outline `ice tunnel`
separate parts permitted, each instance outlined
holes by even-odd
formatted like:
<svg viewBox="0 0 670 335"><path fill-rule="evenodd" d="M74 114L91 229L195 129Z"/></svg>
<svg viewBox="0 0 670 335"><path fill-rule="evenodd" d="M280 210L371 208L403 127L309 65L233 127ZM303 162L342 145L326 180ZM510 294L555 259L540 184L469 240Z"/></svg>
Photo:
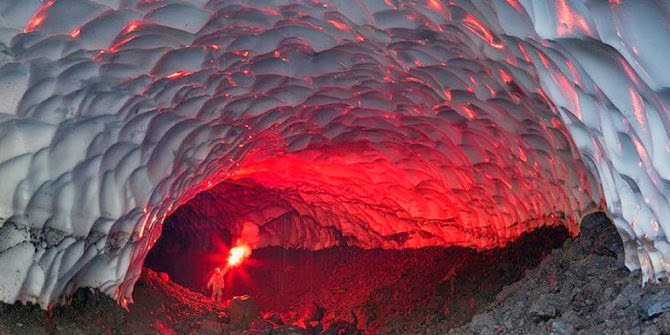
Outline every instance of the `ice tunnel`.
<svg viewBox="0 0 670 335"><path fill-rule="evenodd" d="M670 151L668 109L670 98L670 5L667 1L573 0L349 0L310 1L228 0L28 0L0 1L0 301L34 302L45 308L60 303L79 287L97 288L127 305L147 254L160 235L165 217L206 190L210 201L221 205L227 231L234 236L247 221L259 226L259 245L315 250L344 245L366 248L398 249L456 245L487 249L505 244L540 226L563 226L576 235L580 218L595 210L607 210L625 243L627 267L642 269L644 281L668 275L670 250L666 233L670 228Z"/></svg>

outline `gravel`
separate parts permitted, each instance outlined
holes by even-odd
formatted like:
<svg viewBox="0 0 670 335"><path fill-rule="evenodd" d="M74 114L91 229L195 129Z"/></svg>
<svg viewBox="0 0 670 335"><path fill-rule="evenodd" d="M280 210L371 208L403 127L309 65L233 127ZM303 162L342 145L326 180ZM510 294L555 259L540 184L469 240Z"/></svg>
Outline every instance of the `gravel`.
<svg viewBox="0 0 670 335"><path fill-rule="evenodd" d="M522 279L502 289L493 303L473 317L469 323L450 330L449 334L670 334L670 285L666 282L648 284L643 287L639 271L630 272L623 265L623 247L617 231L605 215L598 213L586 217L582 223L579 236L574 240L567 240L562 248L555 250L534 269L527 272Z"/></svg>

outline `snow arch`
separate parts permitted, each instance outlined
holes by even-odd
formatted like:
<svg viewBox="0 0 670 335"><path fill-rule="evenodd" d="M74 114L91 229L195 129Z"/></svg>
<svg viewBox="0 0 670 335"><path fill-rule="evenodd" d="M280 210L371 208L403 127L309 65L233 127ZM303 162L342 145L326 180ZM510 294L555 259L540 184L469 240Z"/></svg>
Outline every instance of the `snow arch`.
<svg viewBox="0 0 670 335"><path fill-rule="evenodd" d="M33 301L46 308L80 287L97 287L126 305L145 256L160 233L163 219L184 202L224 181L251 184L277 195L277 203L257 201L251 215L267 237L260 243L315 249L345 243L370 248L409 248L433 245L464 245L482 249L499 246L540 225L563 224L576 234L578 221L585 212L606 206L625 241L627 266L642 269L646 280L666 275L670 253L666 236L670 172L667 111L670 77L667 67L669 5L661 1L435 1L358 0L354 1L125 1L36 0L0 3L2 51L0 121L0 270L0 301ZM282 222L301 239L280 238L268 225L288 207L296 215Z"/></svg>

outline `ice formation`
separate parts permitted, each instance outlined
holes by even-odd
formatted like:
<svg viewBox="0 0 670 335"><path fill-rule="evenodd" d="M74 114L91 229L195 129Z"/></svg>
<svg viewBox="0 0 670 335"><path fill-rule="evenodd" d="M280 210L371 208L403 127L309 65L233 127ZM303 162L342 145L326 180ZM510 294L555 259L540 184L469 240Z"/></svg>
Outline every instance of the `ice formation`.
<svg viewBox="0 0 670 335"><path fill-rule="evenodd" d="M330 1L210 0L92 0L10 1L0 2L0 88L0 301L36 302L44 308L62 302L78 287L98 288L127 305L146 254L160 234L163 219L188 200L210 188L208 207L226 213L224 223L235 234L247 220L260 226L260 244L315 249L341 244L373 248L410 248L433 245L463 245L483 249L501 245L540 225L563 224L575 233L583 213L606 206L625 242L627 266L643 270L645 280L666 276L670 249L665 232L670 229L668 111L670 79L670 4L666 1L478 0L334 0Z"/></svg>

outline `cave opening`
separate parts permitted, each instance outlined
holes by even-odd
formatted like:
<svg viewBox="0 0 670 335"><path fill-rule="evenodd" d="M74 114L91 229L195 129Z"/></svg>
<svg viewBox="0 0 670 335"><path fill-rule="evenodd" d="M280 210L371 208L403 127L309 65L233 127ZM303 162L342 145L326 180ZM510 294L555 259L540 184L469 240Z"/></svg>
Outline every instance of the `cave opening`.
<svg viewBox="0 0 670 335"><path fill-rule="evenodd" d="M378 332L400 334L408 331L421 332L432 325L450 328L463 324L490 302L504 286L519 279L527 269L535 267L547 253L560 246L571 235L563 223L535 229L503 247L483 251L461 246L428 246L416 248L359 247L352 238L333 230L328 235L297 229L315 224L314 218L300 212L284 193L271 189L251 179L244 178L223 182L191 199L165 220L161 236L148 254L144 267L166 274L170 280L190 290L209 296L207 282L215 267L225 267L228 252L250 221L258 226L258 240L251 256L240 265L232 268L226 276L224 295L225 300L242 295L251 295L264 318L287 324L305 325L305 321L317 309L324 311L320 321L324 327L337 322L349 322L365 333ZM310 240L325 237L328 241L320 244Z"/></svg>
<svg viewBox="0 0 670 335"><path fill-rule="evenodd" d="M36 304L48 313L84 290L95 290L127 309L138 306L131 334L151 316L153 331L193 333L181 328L182 310L153 319L158 305L164 311L179 305L151 298L184 287L191 303L207 295L210 272L230 261L229 254L239 246L248 258L228 272L225 298L249 294L269 319L295 325L318 304L325 324L343 320L368 333L407 333L435 322L459 325L503 287L542 259L544 254L578 232L539 266L542 270L511 285L524 291L508 302L516 314L511 317L504 306L487 315L494 333L605 332L649 333L657 313L656 292L637 290L639 284L665 279L670 271L670 205L669 84L667 52L669 1L573 0L549 1L396 0L314 1L19 1L1 6L0 84L4 86L0 114L0 302ZM586 255L589 231L606 231L624 245ZM591 230L578 222L585 214L605 209L618 230L608 223ZM220 330L234 324L221 315L210 315L212 303L201 303L199 312ZM0 319L0 333L17 333L25 319L5 327ZM637 330L611 322L625 314ZM528 300L527 288L541 282L543 286ZM670 312L664 326L656 332L670 333ZM489 333L473 322L472 333ZM633 276L619 269L621 257ZM86 304L90 316L102 315Z"/></svg>

